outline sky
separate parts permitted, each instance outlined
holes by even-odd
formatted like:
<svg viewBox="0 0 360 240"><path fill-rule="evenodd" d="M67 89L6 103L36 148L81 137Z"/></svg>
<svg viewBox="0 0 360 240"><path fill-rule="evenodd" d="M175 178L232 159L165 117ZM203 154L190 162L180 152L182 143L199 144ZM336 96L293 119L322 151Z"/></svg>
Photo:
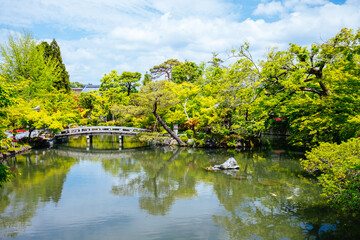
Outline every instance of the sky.
<svg viewBox="0 0 360 240"><path fill-rule="evenodd" d="M360 26L360 0L194 0L53 0L0 0L0 45L5 43L9 32L29 31L40 42L55 39L60 47L63 60L70 75L70 81L84 83L99 84L102 77L115 69L120 75L123 71L144 73L154 66L173 58L183 61L187 60L198 63L211 61L213 52L226 59L231 49L237 49L245 42L249 42L251 52L255 59L259 59L271 48L276 47L282 50L287 48L290 43L306 46L312 43L321 43L332 37L345 27L357 30Z"/></svg>

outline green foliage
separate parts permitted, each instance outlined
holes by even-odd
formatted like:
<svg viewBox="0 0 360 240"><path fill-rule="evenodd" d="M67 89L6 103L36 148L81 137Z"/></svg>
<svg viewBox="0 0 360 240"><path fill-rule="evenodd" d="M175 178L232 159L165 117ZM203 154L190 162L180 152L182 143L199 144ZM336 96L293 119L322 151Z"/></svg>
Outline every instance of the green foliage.
<svg viewBox="0 0 360 240"><path fill-rule="evenodd" d="M30 99L41 96L45 92L49 92L53 90L54 83L57 82L60 76L60 69L57 68L57 62L50 60L44 59L45 50L42 45L37 46L36 42L29 33L15 35L9 34L8 41L6 44L0 46L0 53L2 57L2 64L0 69L0 73L7 84L11 84L13 87L9 93L14 97L18 97Z"/></svg>
<svg viewBox="0 0 360 240"><path fill-rule="evenodd" d="M360 138L354 138L340 144L322 143L317 147L306 153L306 159L302 160L301 163L304 169L318 177L319 183L323 188L323 195L332 207L346 211L357 211L360 206Z"/></svg>
<svg viewBox="0 0 360 240"><path fill-rule="evenodd" d="M0 165L0 187L2 183L11 181L15 176L12 172L11 172L9 167L4 165L1 162Z"/></svg>
<svg viewBox="0 0 360 240"><path fill-rule="evenodd" d="M2 137L0 141L0 148L1 150L4 149L6 150L12 147L12 144L11 144L13 141L13 139L9 138L4 138L7 136L3 137Z"/></svg>
<svg viewBox="0 0 360 240"><path fill-rule="evenodd" d="M97 125L101 126L117 126L117 123L114 121L109 121L107 122L102 122Z"/></svg>
<svg viewBox="0 0 360 240"><path fill-rule="evenodd" d="M186 130L185 133L186 134L188 138L193 138L194 134L194 131L189 129L190 130Z"/></svg>
<svg viewBox="0 0 360 240"><path fill-rule="evenodd" d="M146 85L148 83L152 81L151 76L148 72L146 72L143 79L142 84L142 85Z"/></svg>
<svg viewBox="0 0 360 240"><path fill-rule="evenodd" d="M203 139L207 138L207 135L203 133L198 133L200 134L197 134L196 138L199 139Z"/></svg>
<svg viewBox="0 0 360 240"><path fill-rule="evenodd" d="M29 134L36 128L46 128L56 132L61 131L63 127L71 123L77 123L82 114L77 108L78 104L70 93L69 82L69 77L62 62L59 48L55 40L50 45L45 42L38 44L28 32L22 34L9 34L8 41L0 47L0 51L2 58L2 62L0 70L0 128L6 128L15 129L22 126L29 130Z"/></svg>
<svg viewBox="0 0 360 240"><path fill-rule="evenodd" d="M68 85L72 88L84 88L85 85L83 83L77 82L70 82L70 85Z"/></svg>
<svg viewBox="0 0 360 240"><path fill-rule="evenodd" d="M360 70L358 62L360 58L360 36L359 31L355 33L347 29L342 29L336 36L322 44L313 44L310 49L291 44L287 51L278 51L274 50L269 53L267 59L261 63L261 84L258 89L258 97L254 104L256 111L261 118L265 119L269 116L276 116L285 118L291 134L290 139L294 144L301 146L313 146L320 142L340 142L356 136L359 125L356 120L359 115L360 93L360 80L359 76Z"/></svg>
<svg viewBox="0 0 360 240"><path fill-rule="evenodd" d="M140 83L137 83L140 81L141 77L141 73L137 72L133 73L134 72L123 72L121 76L120 77L121 84L129 97L130 93L134 93L137 92L137 87L140 86Z"/></svg>
<svg viewBox="0 0 360 240"><path fill-rule="evenodd" d="M3 108L8 106L11 105L11 98L9 92L10 94L10 89L8 89L9 87L4 81L4 80L0 75L0 108Z"/></svg>
<svg viewBox="0 0 360 240"><path fill-rule="evenodd" d="M193 62L185 61L185 63L180 63L182 64L173 67L172 74L172 80L174 83L191 82L191 83L197 80L202 74L202 70L197 64Z"/></svg>
<svg viewBox="0 0 360 240"><path fill-rule="evenodd" d="M68 93L71 91L69 77L68 71L67 73L65 65L62 61L62 59L60 49L55 39L54 38L50 44L46 42L41 42L41 46L44 50L44 57L46 61L50 61L56 63L56 68L59 73L58 77L53 83L54 88L59 91L62 90Z"/></svg>
<svg viewBox="0 0 360 240"><path fill-rule="evenodd" d="M156 143L163 144L163 143L168 137L163 135L162 133L156 132L144 132L140 134L138 138L141 142L147 143L152 142L156 144Z"/></svg>
<svg viewBox="0 0 360 240"><path fill-rule="evenodd" d="M188 140L189 139L187 135L181 135L180 138L182 141L186 143Z"/></svg>
<svg viewBox="0 0 360 240"><path fill-rule="evenodd" d="M93 91L89 92L86 92L80 93L79 97L79 101L80 105L83 109L86 109L85 117L89 118L91 124L95 124L96 125L101 120L105 120L108 114L111 102L107 101L107 98L100 95L99 92Z"/></svg>
<svg viewBox="0 0 360 240"><path fill-rule="evenodd" d="M165 76L165 80L166 80L170 81L172 78L172 72L173 68L181 64L177 59L171 59L167 60L159 65L157 65L150 69L151 77L153 79L157 79L163 76Z"/></svg>
<svg viewBox="0 0 360 240"><path fill-rule="evenodd" d="M200 139L195 139L196 147L204 147L205 145L205 144L204 140Z"/></svg>

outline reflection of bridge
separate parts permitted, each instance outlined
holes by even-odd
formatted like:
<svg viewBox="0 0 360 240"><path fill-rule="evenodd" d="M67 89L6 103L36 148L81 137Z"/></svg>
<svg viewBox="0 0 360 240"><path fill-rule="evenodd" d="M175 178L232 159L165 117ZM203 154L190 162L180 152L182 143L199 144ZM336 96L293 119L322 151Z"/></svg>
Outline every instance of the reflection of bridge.
<svg viewBox="0 0 360 240"><path fill-rule="evenodd" d="M58 147L52 150L53 151L57 153L59 155L69 157L73 157L85 159L100 159L98 158L105 159L111 159L128 158L131 156L127 151L111 150L97 150L93 149L89 151L85 149L79 148L71 148L58 146Z"/></svg>
<svg viewBox="0 0 360 240"><path fill-rule="evenodd" d="M140 128L123 127L107 126L94 126L92 127L84 127L65 129L59 133L54 136L58 139L62 139L70 137L86 136L88 145L91 145L92 141L92 136L95 135L119 135L119 146L121 149L122 145L122 137L125 136L134 136L141 133L142 132L146 132L149 130Z"/></svg>

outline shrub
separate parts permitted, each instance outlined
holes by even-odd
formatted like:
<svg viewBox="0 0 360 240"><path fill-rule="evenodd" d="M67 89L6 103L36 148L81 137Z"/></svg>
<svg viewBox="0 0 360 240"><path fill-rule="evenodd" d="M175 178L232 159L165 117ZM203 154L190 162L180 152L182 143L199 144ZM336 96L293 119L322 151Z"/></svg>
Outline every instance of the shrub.
<svg viewBox="0 0 360 240"><path fill-rule="evenodd" d="M205 144L204 140L200 140L196 139L195 141L196 145L196 147L204 147L205 145Z"/></svg>
<svg viewBox="0 0 360 240"><path fill-rule="evenodd" d="M188 138L193 138L194 133L193 130L186 130L185 132Z"/></svg>
<svg viewBox="0 0 360 240"><path fill-rule="evenodd" d="M205 133L200 133L197 135L197 139L205 139L207 137Z"/></svg>
<svg viewBox="0 0 360 240"><path fill-rule="evenodd" d="M317 147L306 153L306 159L300 161L304 169L318 177L319 183L323 188L323 194L330 206L339 209L346 211L351 211L358 210L360 206L360 138L354 138L346 142L340 144L322 143Z"/></svg>
<svg viewBox="0 0 360 240"><path fill-rule="evenodd" d="M116 126L116 122L114 121L109 121L107 122L102 122L97 125L101 126Z"/></svg>
<svg viewBox="0 0 360 240"><path fill-rule="evenodd" d="M185 144L187 142L189 138L188 139L187 135L182 135L179 137Z"/></svg>

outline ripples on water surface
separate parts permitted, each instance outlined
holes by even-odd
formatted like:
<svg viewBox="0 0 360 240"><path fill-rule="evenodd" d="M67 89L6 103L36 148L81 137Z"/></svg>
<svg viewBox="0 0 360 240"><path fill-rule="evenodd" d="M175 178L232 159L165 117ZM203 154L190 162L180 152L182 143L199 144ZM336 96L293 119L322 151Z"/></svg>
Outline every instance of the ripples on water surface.
<svg viewBox="0 0 360 240"><path fill-rule="evenodd" d="M8 164L18 169L19 174L13 182L0 187L0 239L246 239L312 239L355 238L359 231L356 226L358 221L347 218L343 219L327 209L318 207L320 190L312 179L303 176L298 160L301 155L276 147L236 153L236 151L166 147L117 150L117 139L112 137L99 137L94 139L93 148L86 150L86 138L72 139L67 146L62 145L52 149L36 150L9 160ZM240 166L240 171L226 174L218 172L206 172L202 167L221 163L231 156L235 157ZM133 147L134 143L125 141L125 145Z"/></svg>

